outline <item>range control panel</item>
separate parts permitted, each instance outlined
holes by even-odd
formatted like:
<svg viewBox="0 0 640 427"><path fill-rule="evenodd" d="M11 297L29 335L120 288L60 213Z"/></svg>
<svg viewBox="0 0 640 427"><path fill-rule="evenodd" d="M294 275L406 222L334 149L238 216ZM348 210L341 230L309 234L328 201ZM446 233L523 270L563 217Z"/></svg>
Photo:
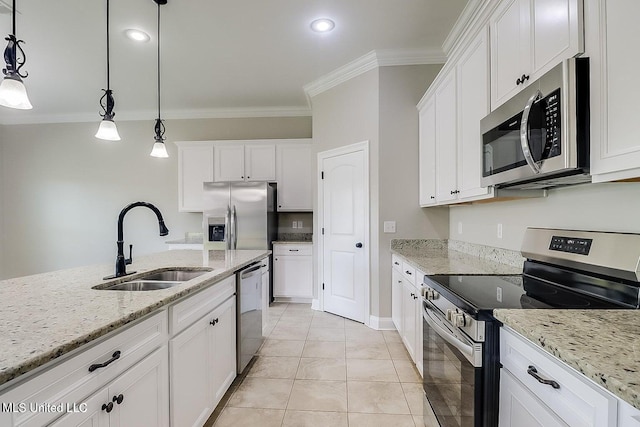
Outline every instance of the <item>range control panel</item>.
<svg viewBox="0 0 640 427"><path fill-rule="evenodd" d="M588 255L592 244L593 239L576 238L559 236L553 236L550 243L549 250L578 254L583 255Z"/></svg>

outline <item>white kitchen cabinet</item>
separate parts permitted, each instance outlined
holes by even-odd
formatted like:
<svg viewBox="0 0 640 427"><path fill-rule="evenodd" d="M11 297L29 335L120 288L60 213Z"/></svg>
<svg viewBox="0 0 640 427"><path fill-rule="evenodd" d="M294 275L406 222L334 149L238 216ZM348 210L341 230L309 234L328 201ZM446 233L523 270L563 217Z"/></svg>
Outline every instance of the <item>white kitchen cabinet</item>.
<svg viewBox="0 0 640 427"><path fill-rule="evenodd" d="M306 302L313 298L312 277L313 268L312 251L312 244L273 244L273 278L274 282L273 287L273 294L274 298L285 298L291 301L298 302Z"/></svg>
<svg viewBox="0 0 640 427"><path fill-rule="evenodd" d="M236 376L236 297L232 296L171 340L169 344L171 365L171 420L173 426L201 426L211 414Z"/></svg>
<svg viewBox="0 0 640 427"><path fill-rule="evenodd" d="M430 97L419 110L419 201L421 207L431 206L436 204L436 136L435 125L436 121L435 102L435 97Z"/></svg>
<svg viewBox="0 0 640 427"><path fill-rule="evenodd" d="M180 143L178 146L178 169L179 181L178 190L179 202L178 206L180 212L202 212L203 208L203 182L208 182L213 181L213 146L198 144Z"/></svg>
<svg viewBox="0 0 640 427"><path fill-rule="evenodd" d="M268 310L270 302L269 300L270 286L270 258L268 257L261 260L262 286L262 320L263 336L267 335L267 330L269 323L269 317Z"/></svg>
<svg viewBox="0 0 640 427"><path fill-rule="evenodd" d="M503 327L500 331L500 360L501 364L499 426L506 427L527 425L596 427L617 425L617 407L619 399L603 388L574 370L558 359L541 349L512 330ZM557 382L557 387L540 382L535 375L545 380L551 380ZM531 421L531 424L523 424L523 420Z"/></svg>
<svg viewBox="0 0 640 427"><path fill-rule="evenodd" d="M576 56L584 51L583 16L582 0L505 0L490 18L491 46L491 108L496 108L543 74L565 59Z"/></svg>
<svg viewBox="0 0 640 427"><path fill-rule="evenodd" d="M567 427L551 410L542 403L527 389L507 371L502 370L500 379L499 416L498 427L520 426L535 427Z"/></svg>
<svg viewBox="0 0 640 427"><path fill-rule="evenodd" d="M416 269L400 256L393 254L392 259L392 319L406 349L422 376L423 370L422 359L423 355L422 312L421 286L424 275L420 270Z"/></svg>
<svg viewBox="0 0 640 427"><path fill-rule="evenodd" d="M589 49L591 76L590 84L591 110L591 172L594 182L602 182L629 179L637 179L640 175L640 140L637 136L640 131L640 122L637 118L637 101L640 97L640 86L635 84L640 58L629 50L630 43L640 40L640 27L637 23L637 17L640 12L640 2L632 0L585 0L587 45Z"/></svg>
<svg viewBox="0 0 640 427"><path fill-rule="evenodd" d="M276 181L276 173L275 144L269 143L250 143L247 141L238 141L229 143L218 143L214 144L214 181Z"/></svg>
<svg viewBox="0 0 640 427"><path fill-rule="evenodd" d="M436 136L436 169L437 173L436 186L436 198L439 203L444 203L457 199L457 170L456 159L457 153L456 92L456 76L455 69L452 69L439 84L435 92L436 104L435 102L436 118L435 124Z"/></svg>
<svg viewBox="0 0 640 427"><path fill-rule="evenodd" d="M313 168L311 152L311 145L309 140L300 140L294 143L284 143L276 145L276 151L277 157L276 162L277 168L276 173L277 189L278 211L312 211L313 207L312 192L312 172Z"/></svg>
<svg viewBox="0 0 640 427"><path fill-rule="evenodd" d="M457 198L461 200L476 199L493 196L493 187L481 187L482 165L482 139L480 127L480 122L489 112L489 51L487 30L483 30L473 41L460 56L457 62L457 125L458 129L457 148Z"/></svg>
<svg viewBox="0 0 640 427"><path fill-rule="evenodd" d="M168 368L167 347L163 346L120 376L105 388L95 393L90 397L75 404L78 411L67 413L51 425L57 427L75 427L80 426L107 427L121 427L151 425L161 427L169 427ZM87 405L86 413L80 410L82 402Z"/></svg>

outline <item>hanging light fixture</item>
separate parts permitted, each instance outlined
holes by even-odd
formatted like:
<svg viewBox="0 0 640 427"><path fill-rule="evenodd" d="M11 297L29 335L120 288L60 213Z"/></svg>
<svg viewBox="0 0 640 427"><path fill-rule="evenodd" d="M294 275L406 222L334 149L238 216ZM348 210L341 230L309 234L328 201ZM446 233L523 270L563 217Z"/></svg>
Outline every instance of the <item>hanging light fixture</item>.
<svg viewBox="0 0 640 427"><path fill-rule="evenodd" d="M116 125L112 118L116 115L113 110L115 103L110 85L110 48L109 25L109 6L110 0L107 0L106 34L107 40L107 46L106 50L107 56L107 89L103 89L104 94L100 99L100 104L103 110L101 115L102 119L95 137L100 139L112 141L118 141L121 139L118 133Z"/></svg>
<svg viewBox="0 0 640 427"><path fill-rule="evenodd" d="M160 6L167 3L167 0L152 0L158 5L157 14L158 22L157 27L158 31L157 38L157 82L158 104L158 117L156 120L154 129L155 131L155 141L150 156L154 157L165 158L169 157L164 141L165 126L161 118L160 87L161 89L160 82Z"/></svg>
<svg viewBox="0 0 640 427"><path fill-rule="evenodd" d="M26 56L20 44L25 42L22 40L18 40L16 36L16 0L13 0L12 13L12 33L5 38L8 42L4 52L4 57L6 64L2 71L5 76L3 80L0 84L0 105L16 109L31 109L33 108L28 98L26 90L22 80L28 76L28 73L21 74L20 70L26 61ZM20 53L21 59L18 58L18 50Z"/></svg>

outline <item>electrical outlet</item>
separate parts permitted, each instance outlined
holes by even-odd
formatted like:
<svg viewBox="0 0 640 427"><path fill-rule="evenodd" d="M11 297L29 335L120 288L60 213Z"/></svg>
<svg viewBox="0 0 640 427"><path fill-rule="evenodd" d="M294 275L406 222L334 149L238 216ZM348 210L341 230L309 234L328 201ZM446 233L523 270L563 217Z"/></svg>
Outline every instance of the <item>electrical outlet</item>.
<svg viewBox="0 0 640 427"><path fill-rule="evenodd" d="M458 233L460 236L463 232L463 227L462 222L458 222Z"/></svg>
<svg viewBox="0 0 640 427"><path fill-rule="evenodd" d="M384 221L383 225L384 231L384 233L395 233L396 231L396 222L394 221Z"/></svg>
<svg viewBox="0 0 640 427"><path fill-rule="evenodd" d="M503 235L503 228L501 223L500 223L498 224L497 225L497 238L502 239Z"/></svg>
<svg viewBox="0 0 640 427"><path fill-rule="evenodd" d="M297 221L293 221L292 223L292 227L293 229L297 229L298 228L298 224Z"/></svg>
<svg viewBox="0 0 640 427"><path fill-rule="evenodd" d="M303 221L298 221L298 227L299 229L303 228Z"/></svg>

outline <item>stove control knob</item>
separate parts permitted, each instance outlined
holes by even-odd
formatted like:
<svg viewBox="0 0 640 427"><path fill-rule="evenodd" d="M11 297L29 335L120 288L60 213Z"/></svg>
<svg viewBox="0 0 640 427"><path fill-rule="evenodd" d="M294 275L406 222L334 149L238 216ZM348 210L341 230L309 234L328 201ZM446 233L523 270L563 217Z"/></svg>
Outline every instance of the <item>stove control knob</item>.
<svg viewBox="0 0 640 427"><path fill-rule="evenodd" d="M467 326L467 316L463 313L458 313L453 316L453 322L454 326L459 327L463 327Z"/></svg>
<svg viewBox="0 0 640 427"><path fill-rule="evenodd" d="M448 321L453 322L453 317L456 313L455 311L451 309L447 309L446 313L446 317Z"/></svg>
<svg viewBox="0 0 640 427"><path fill-rule="evenodd" d="M438 298L439 297L439 293L436 291L430 288L428 288L426 292L426 296L427 300L434 300Z"/></svg>

